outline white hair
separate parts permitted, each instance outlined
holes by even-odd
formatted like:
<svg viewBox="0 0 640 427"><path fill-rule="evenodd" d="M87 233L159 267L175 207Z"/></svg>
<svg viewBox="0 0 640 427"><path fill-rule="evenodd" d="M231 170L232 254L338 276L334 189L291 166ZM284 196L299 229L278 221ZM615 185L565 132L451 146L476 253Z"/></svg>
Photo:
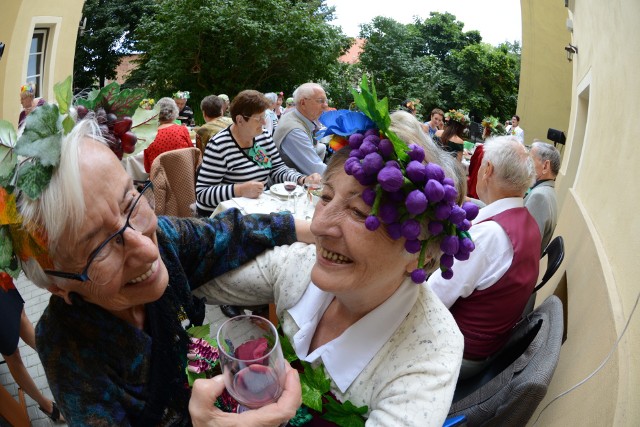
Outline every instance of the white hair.
<svg viewBox="0 0 640 427"><path fill-rule="evenodd" d="M298 104L300 100L313 96L314 91L319 90L324 91L323 87L317 83L309 82L301 85L294 91L292 95L294 99L295 104Z"/></svg>
<svg viewBox="0 0 640 427"><path fill-rule="evenodd" d="M558 150L552 145L548 143L539 141L535 141L531 147L531 151L533 155L543 162L549 160L551 172L553 176L557 176L559 172L561 164L560 154ZM533 149L534 147L536 150L534 153Z"/></svg>
<svg viewBox="0 0 640 427"><path fill-rule="evenodd" d="M493 166L497 178L500 186L508 191L523 195L533 183L535 179L535 170L533 162L526 149L515 136L501 136L499 137L490 138L484 143L483 164L490 162Z"/></svg>
<svg viewBox="0 0 640 427"><path fill-rule="evenodd" d="M82 141L92 139L106 145L96 122L90 118L78 123L68 135L64 137L61 146L61 152L60 163L54 171L49 184L44 190L38 199L30 199L24 193L20 195L18 202L18 208L23 220L23 226L30 231L39 230L46 235L49 254L52 258L57 251L59 242L64 233L79 229L84 220L86 210L80 170L80 158L82 154ZM26 275L38 286L45 287L49 285L50 281L38 263L32 258L22 265Z"/></svg>
<svg viewBox="0 0 640 427"><path fill-rule="evenodd" d="M274 93L272 92L270 92L263 95L271 102L272 103L278 102L277 101L277 95Z"/></svg>

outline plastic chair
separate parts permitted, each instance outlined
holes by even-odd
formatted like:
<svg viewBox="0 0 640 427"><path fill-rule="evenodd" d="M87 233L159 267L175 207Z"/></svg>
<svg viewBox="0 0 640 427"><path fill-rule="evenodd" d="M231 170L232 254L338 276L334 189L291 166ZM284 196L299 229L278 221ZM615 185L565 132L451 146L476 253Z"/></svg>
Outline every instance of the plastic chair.
<svg viewBox="0 0 640 427"><path fill-rule="evenodd" d="M160 215L169 215L181 217L196 216L192 206L196 203L195 186L197 174L197 169L200 165L202 156L200 150L194 147L169 151L161 154L154 160L150 173L150 179L154 184L155 206L155 214Z"/></svg>
<svg viewBox="0 0 640 427"><path fill-rule="evenodd" d="M562 304L558 297L551 295L535 310L525 318L515 327L512 335L505 347L487 368L474 377L459 381L455 392L452 406L449 413L449 417L464 415L467 419L468 426L518 426L526 424L545 395L558 362L564 328Z"/></svg>
<svg viewBox="0 0 640 427"><path fill-rule="evenodd" d="M535 305L536 295L537 291L543 287L558 270L564 258L564 242L562 236L557 236L549 243L541 255L541 260L547 255L547 268L539 284L534 289L531 296L528 301L523 312L523 316L529 315Z"/></svg>

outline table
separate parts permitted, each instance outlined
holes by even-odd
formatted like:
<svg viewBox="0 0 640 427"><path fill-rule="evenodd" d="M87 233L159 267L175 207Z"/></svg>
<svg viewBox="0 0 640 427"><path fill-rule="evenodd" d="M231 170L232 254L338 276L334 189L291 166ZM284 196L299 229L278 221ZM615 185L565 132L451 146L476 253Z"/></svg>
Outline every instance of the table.
<svg viewBox="0 0 640 427"><path fill-rule="evenodd" d="M123 157L121 161L122 164L127 173L130 175L133 180L140 181L145 181L149 179L149 174L145 171L144 164L144 151L141 151L140 153L133 155Z"/></svg>
<svg viewBox="0 0 640 427"><path fill-rule="evenodd" d="M287 199L272 194L266 190L259 198L255 199L240 197L230 199L219 204L211 215L212 217L231 208L237 208L244 214L251 214L258 213L265 214L275 212L282 210L290 210L291 205L287 206ZM309 200L306 194L296 191L299 196L295 198L296 208L292 215L296 218L310 220L313 216L315 207ZM292 197L292 205L294 197Z"/></svg>

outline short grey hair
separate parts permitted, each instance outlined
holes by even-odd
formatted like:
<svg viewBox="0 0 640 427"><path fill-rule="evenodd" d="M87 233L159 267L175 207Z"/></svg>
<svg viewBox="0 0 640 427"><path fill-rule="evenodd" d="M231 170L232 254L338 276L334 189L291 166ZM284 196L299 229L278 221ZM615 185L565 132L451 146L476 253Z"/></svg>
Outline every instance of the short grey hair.
<svg viewBox="0 0 640 427"><path fill-rule="evenodd" d="M489 138L484 144L483 164L490 162L493 165L494 171L501 187L509 191L524 195L527 190L533 183L535 179L535 171L533 162L526 149L515 136L501 136L499 137Z"/></svg>
<svg viewBox="0 0 640 427"><path fill-rule="evenodd" d="M269 92L264 95L267 99L273 103L277 102L277 96L275 93L271 92Z"/></svg>
<svg viewBox="0 0 640 427"><path fill-rule="evenodd" d="M549 160L550 164L551 172L554 176L557 176L559 172L561 163L560 154L558 150L552 145L548 143L536 141L531 146L532 154L534 147L536 150L534 156L543 162Z"/></svg>
<svg viewBox="0 0 640 427"><path fill-rule="evenodd" d="M176 120L179 114L179 110L175 101L171 98L167 97L164 97L157 101L157 107L159 111L158 120L162 122L170 122Z"/></svg>
<svg viewBox="0 0 640 427"><path fill-rule="evenodd" d="M40 230L46 234L49 254L52 258L58 249L58 243L65 232L79 230L85 218L85 205L80 168L80 158L82 154L82 142L88 140L98 141L86 143L101 143L107 145L102 137L97 123L91 119L86 119L79 122L68 135L64 137L61 147L61 156L59 165L54 171L50 182L38 199L30 199L23 193L18 199L18 209L23 219L23 224L29 231ZM50 285L51 281L35 259L30 259L22 265L28 278L37 285L44 288Z"/></svg>
<svg viewBox="0 0 640 427"><path fill-rule="evenodd" d="M321 85L312 82L308 82L301 85L294 91L292 95L294 99L295 104L298 104L300 100L313 96L314 91L319 90L325 91Z"/></svg>

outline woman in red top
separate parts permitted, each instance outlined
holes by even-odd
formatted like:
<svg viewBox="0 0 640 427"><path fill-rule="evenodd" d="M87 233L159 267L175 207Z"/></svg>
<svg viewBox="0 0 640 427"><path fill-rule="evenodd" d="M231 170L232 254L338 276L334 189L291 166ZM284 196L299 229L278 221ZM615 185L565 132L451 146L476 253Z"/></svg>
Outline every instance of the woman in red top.
<svg viewBox="0 0 640 427"><path fill-rule="evenodd" d="M156 157L165 152L183 148L193 147L187 127L174 123L178 116L179 110L174 100L165 96L158 101L159 113L158 117L159 123L158 131L155 139L144 151L144 167L146 172L149 173L152 165Z"/></svg>

